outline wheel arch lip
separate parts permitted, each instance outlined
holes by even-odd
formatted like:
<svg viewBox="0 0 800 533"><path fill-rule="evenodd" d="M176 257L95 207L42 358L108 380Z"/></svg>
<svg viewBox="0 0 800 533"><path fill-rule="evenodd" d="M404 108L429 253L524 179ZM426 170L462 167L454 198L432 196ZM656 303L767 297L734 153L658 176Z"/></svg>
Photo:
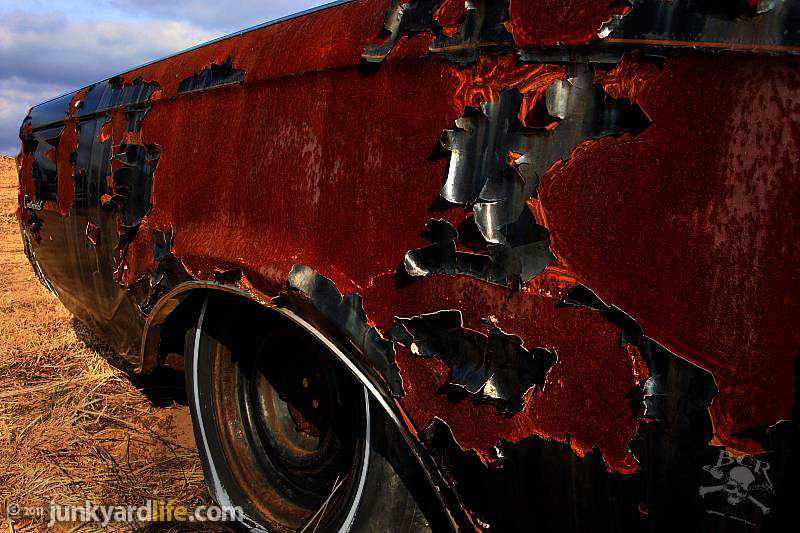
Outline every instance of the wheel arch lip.
<svg viewBox="0 0 800 533"><path fill-rule="evenodd" d="M168 318L190 294L208 293L224 293L237 296L260 305L264 309L277 314L303 330L328 350L365 388L399 432L409 451L423 470L446 517L452 531L460 531L459 523L468 522L464 510L456 503L460 500L450 489L431 459L415 436L416 432L411 421L398 404L385 384L367 362L332 340L333 335L327 335L312 323L313 318L300 316L296 311L271 303L269 298L252 291L247 291L231 285L208 281L190 281L177 286L162 297L147 318L143 332L137 372L142 373L152 370L158 365L158 348L162 329Z"/></svg>

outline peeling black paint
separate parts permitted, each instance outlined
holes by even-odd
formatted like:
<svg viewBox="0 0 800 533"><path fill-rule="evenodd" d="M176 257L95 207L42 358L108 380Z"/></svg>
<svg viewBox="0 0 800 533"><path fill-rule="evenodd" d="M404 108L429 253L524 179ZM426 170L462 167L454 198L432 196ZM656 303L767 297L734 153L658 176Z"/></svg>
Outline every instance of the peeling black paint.
<svg viewBox="0 0 800 533"><path fill-rule="evenodd" d="M478 225L489 242L498 241L496 233L500 227L515 220L524 207L524 201L535 196L540 177L557 161L569 159L571 153L580 142L629 132L637 133L649 126L649 121L639 107L627 100L611 98L600 86L593 83L594 73L587 63L575 63L568 66L567 80L557 80L548 88L544 104L546 113L558 124L553 128L524 128L517 119L524 95L513 89L502 92L499 102L484 103L482 110L468 109L464 117L456 122L456 129L446 131L442 138L442 145L452 153L449 175L441 192L442 197L454 203L469 205L475 204ZM479 217L479 211L489 209L495 213L508 212L495 223L489 223L494 217ZM509 151L523 155L512 163L509 159Z"/></svg>
<svg viewBox="0 0 800 533"><path fill-rule="evenodd" d="M367 62L383 62L402 37L427 32L435 37L429 48L431 52L441 54L446 59L464 66L474 63L478 60L482 49L488 49L495 53L500 53L513 49L513 39L504 24L508 19L508 1L476 0L466 3L466 15L457 35L451 36L445 35L441 27L434 17L437 10L443 4L443 0L419 0L407 2L395 0L386 15L384 23L384 34L389 35L385 42L367 47L362 56Z"/></svg>
<svg viewBox="0 0 800 533"><path fill-rule="evenodd" d="M333 326L336 331L346 335L347 339L362 353L377 372L386 382L393 396L404 397L402 378L396 365L393 344L384 338L377 329L369 325L361 296L355 293L342 295L333 282L307 266L295 264L288 277L288 290L280 295L275 301L278 305L300 311L303 317L309 319L312 313L303 312L308 303Z"/></svg>
<svg viewBox="0 0 800 533"><path fill-rule="evenodd" d="M558 359L555 353L542 348L526 349L520 337L506 333L490 321L486 323L488 334L464 328L461 311L456 310L446 310L409 318L396 317L390 335L393 341L409 348L414 355L422 357L436 357L452 369L447 383L467 390L476 400L494 403L503 413L510 414L522 410L525 394L534 387L543 391L547 374Z"/></svg>
<svg viewBox="0 0 800 533"><path fill-rule="evenodd" d="M106 211L114 214L117 238L113 256L114 268L113 279L122 284L128 247L136 236L142 219L152 210L151 199L154 175L161 150L155 145L138 141L143 119L150 109L148 102L156 91L160 90L160 84L153 82L146 82L140 77L126 84L121 78L115 77L90 87L76 112L80 120L77 125L79 147L91 147L78 150L73 180L75 188L74 204L79 208L101 204ZM113 146L111 139L99 140L103 127L111 121L111 112L120 107L124 108L128 134L125 139L113 139L120 144ZM108 184L106 178L111 175L114 186L113 190ZM117 161L119 167L112 172L112 161ZM102 224L103 227L114 225Z"/></svg>
<svg viewBox="0 0 800 533"><path fill-rule="evenodd" d="M468 206L474 210L474 221L487 245L488 255L455 253L456 231L435 231L434 245L409 252L405 259L406 272L413 277L432 274L467 275L516 289L544 270L554 259L549 247L549 233L536 222L527 204L528 199L535 197L540 179L554 163L570 159L573 150L583 141L630 132L636 134L649 126L649 120L639 107L628 100L611 98L594 80L593 68L587 63L573 63L568 66L567 80L558 80L549 87L544 99L535 110L550 123L557 123L556 127L524 127L518 118L524 95L514 89L502 91L498 101L483 104L481 109L468 107L454 129L444 131L440 144L451 153L448 176L439 195L448 202Z"/></svg>
<svg viewBox="0 0 800 533"><path fill-rule="evenodd" d="M150 200L154 174L160 155L160 150L155 144L123 144L118 147L114 158L123 165L113 173L113 177L116 193L113 199L117 207L121 223L126 226L135 226L141 223L142 218L149 213L152 208Z"/></svg>
<svg viewBox="0 0 800 533"><path fill-rule="evenodd" d="M777 0L762 0L755 6L747 0L712 1L698 0L630 0L633 9L626 15L613 15L611 20L597 29L599 41L573 47L554 47L537 50L519 50L522 61L547 62L570 62L577 53L590 58L591 62L610 64L616 63L624 52L634 47L645 47L645 55L669 53L658 51L676 47L715 50L765 51L774 54L800 54L800 6L796 2ZM429 32L434 38L428 50L462 66L470 65L479 59L481 52L504 53L515 49L512 36L503 24L508 20L508 0L474 0L466 3L466 16L456 36L446 36L434 16L444 0L395 0L385 16L383 35L388 36L383 43L366 47L362 57L368 62L381 63L404 37Z"/></svg>
<svg viewBox="0 0 800 533"><path fill-rule="evenodd" d="M439 274L444 274L452 276L466 275L500 285L509 286L513 285L513 279L509 278L508 272L504 269L489 255L457 251L455 242L458 238L458 231L448 222L441 219L431 219L427 224L426 236L434 243L429 246L409 251L406 255L404 261L404 268L409 275L415 277Z"/></svg>
<svg viewBox="0 0 800 533"><path fill-rule="evenodd" d="M467 9L464 21L460 28L458 35L450 37L439 33L430 48L430 52L441 53L445 59L466 66L475 62L480 58L481 49L490 49L492 53L503 53L513 48L513 38L507 29L504 23L509 20L508 1L486 0L474 0L465 3Z"/></svg>
<svg viewBox="0 0 800 533"><path fill-rule="evenodd" d="M244 82L245 78L245 70L234 69L232 63L232 58L229 56L226 60L219 64L213 63L199 72L181 81L179 85L178 92L180 94L205 90L227 85L235 84Z"/></svg>
<svg viewBox="0 0 800 533"><path fill-rule="evenodd" d="M559 304L560 306L583 307L598 311L610 322L620 329L621 345L635 345L640 351L651 373L644 387L644 417L664 422L673 427L696 417L707 418L707 422L698 422L698 427L706 426L699 439L709 441L712 434L710 418L707 413L707 409L717 392L713 377L709 372L694 365L674 354L652 339L644 336L638 323L631 317L615 306L608 306L595 294L584 286L578 285L565 295Z"/></svg>
<svg viewBox="0 0 800 533"><path fill-rule="evenodd" d="M474 529L486 531L521 531L535 524L536 530L547 531L596 532L645 531L646 518L637 509L638 487L636 475L609 474L599 450L595 448L584 457L575 456L568 442L562 443L533 436L516 443L500 441L487 462L473 450L463 450L456 442L448 425L436 417L429 426L420 432L420 440L439 466L446 481L459 496L461 505L470 511Z"/></svg>
<svg viewBox="0 0 800 533"><path fill-rule="evenodd" d="M474 450L461 450L447 424L436 418L420 435L420 439L441 469L443 476L458 494L465 509L470 509L476 528L494 531L517 531L522 524L536 523L542 530L595 531L672 531L681 527L694 531L721 530L710 519L697 492L703 481L704 466L715 463L721 450L710 445L713 432L708 409L717 390L710 373L682 359L644 335L638 324L617 307L607 305L586 287L578 286L563 298L560 306L579 306L599 312L620 329L621 343L636 345L651 371L645 386L639 426L629 448L642 467L637 474L609 474L600 450L595 448L584 457L579 457L571 450L569 434L563 444L532 435L516 443L499 441L490 457L481 457ZM446 311L411 319L400 319L391 334L396 341L411 346L413 354L455 359L461 367L452 374L473 389L481 358L473 346L481 344L477 332L460 332L460 314L456 311ZM776 431L782 442L791 441L782 434L783 426Z"/></svg>
<svg viewBox="0 0 800 533"><path fill-rule="evenodd" d="M33 162L31 171L36 191L37 200L51 201L56 202L58 198L57 171L55 156L64 127L62 124L61 126L33 131L23 142L24 149L33 154Z"/></svg>
<svg viewBox="0 0 800 533"><path fill-rule="evenodd" d="M382 62L396 45L402 37L424 32L440 33L441 29L433 16L444 0L414 0L407 2L400 0L394 0L392 5L386 14L384 22L384 34L388 34L388 39L380 45L370 45L364 50L363 58L370 62Z"/></svg>
<svg viewBox="0 0 800 533"><path fill-rule="evenodd" d="M800 54L800 4L791 1L773 0L759 1L756 6L745 0L712 1L690 0L659 1L647 0L633 0L633 8L629 14L615 18L598 32L601 38L614 42L630 40L652 47L689 47L701 49L758 51L762 50L772 53Z"/></svg>
<svg viewBox="0 0 800 533"><path fill-rule="evenodd" d="M153 259L156 265L154 272L150 275L146 297L139 306L141 311L145 315L149 314L163 294L183 283L194 279L188 272L181 261L172 253L173 245L173 231L171 227L166 231L154 230L152 234Z"/></svg>
<svg viewBox="0 0 800 533"><path fill-rule="evenodd" d="M122 79L117 76L108 80L92 85L81 102L75 114L80 120L91 116L109 111L116 108L123 107L130 111L147 103L156 91L162 89L157 82L145 82L140 76L129 83L124 83Z"/></svg>
<svg viewBox="0 0 800 533"><path fill-rule="evenodd" d="M22 150L27 155L33 155L32 176L36 190L35 195L37 200L57 201L57 171L55 159L55 153L64 129L64 121L67 117L70 102L75 92L35 107L31 109L21 125L19 136L22 143Z"/></svg>
<svg viewBox="0 0 800 533"><path fill-rule="evenodd" d="M642 474L653 496L649 505L651 512L668 513L670 505L685 505L691 507L699 484L702 467L713 453L713 449L709 444L713 436L713 427L708 409L717 393L715 381L709 372L679 357L645 335L636 321L617 307L607 305L588 288L579 285L565 295L559 305L586 308L599 312L621 330L621 344L632 344L638 348L651 373L644 386L644 412L636 434L630 445L631 452L642 466Z"/></svg>

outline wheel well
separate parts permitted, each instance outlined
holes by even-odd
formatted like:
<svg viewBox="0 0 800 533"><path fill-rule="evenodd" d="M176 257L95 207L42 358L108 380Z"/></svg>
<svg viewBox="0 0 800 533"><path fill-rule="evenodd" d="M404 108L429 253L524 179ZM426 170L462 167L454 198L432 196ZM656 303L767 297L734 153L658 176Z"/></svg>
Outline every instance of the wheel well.
<svg viewBox="0 0 800 533"><path fill-rule="evenodd" d="M162 365L183 370L184 348L184 339L187 331L196 326L196 318L200 308L202 298L199 293L195 293L182 302L173 312L168 315L161 327L161 332L155 356L158 366Z"/></svg>
<svg viewBox="0 0 800 533"><path fill-rule="evenodd" d="M245 302L264 308L248 293L232 287L211 282L188 282L177 287L162 297L146 320L141 343L139 362L137 372L148 372L166 363L170 366L181 366L180 360L184 357L183 345L185 332L196 326L196 320L206 295L210 293L228 294L236 298L231 298L231 303L235 305Z"/></svg>
<svg viewBox="0 0 800 533"><path fill-rule="evenodd" d="M450 513L461 514L456 497L450 490L431 460L422 450L407 426L407 419L382 383L375 383L363 369L363 358L353 357L302 318L287 310L267 306L253 298L250 294L231 287L205 282L190 282L184 287L179 287L164 296L148 319L143 338L139 372L146 371L169 362L183 370L185 332L197 327L197 319L208 295L215 293L217 300L214 305L230 306L231 312L247 313L250 318L262 313L267 320L279 318L320 344L351 373L355 379L366 387L373 398L381 407L384 414L391 425L395 426L407 452L413 456L428 482L446 517L444 521L455 531L456 523L461 521ZM268 313L276 313L272 318Z"/></svg>

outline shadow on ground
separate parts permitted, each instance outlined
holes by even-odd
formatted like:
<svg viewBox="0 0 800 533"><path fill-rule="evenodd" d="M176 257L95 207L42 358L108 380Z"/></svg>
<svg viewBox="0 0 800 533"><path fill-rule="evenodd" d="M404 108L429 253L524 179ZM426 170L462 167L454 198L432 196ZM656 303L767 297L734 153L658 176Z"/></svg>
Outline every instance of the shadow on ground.
<svg viewBox="0 0 800 533"><path fill-rule="evenodd" d="M148 399L154 407L162 408L176 404L188 406L184 373L164 366L144 374L136 373L133 365L117 354L78 319L73 316L71 324L77 338L90 349L95 351L113 366L125 373L128 378Z"/></svg>

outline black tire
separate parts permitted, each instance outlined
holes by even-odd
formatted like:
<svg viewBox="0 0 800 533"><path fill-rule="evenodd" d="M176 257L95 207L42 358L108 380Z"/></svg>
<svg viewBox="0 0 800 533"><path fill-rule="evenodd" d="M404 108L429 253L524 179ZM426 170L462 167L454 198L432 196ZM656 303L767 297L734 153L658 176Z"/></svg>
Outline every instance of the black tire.
<svg viewBox="0 0 800 533"><path fill-rule="evenodd" d="M250 303L239 302L226 295L207 295L194 328L187 332L185 347L187 396L193 419L194 431L209 491L219 506L241 507L240 522L251 532L317 531L321 533L352 531L422 532L440 529L442 513L422 472L401 443L398 433L364 389L325 348L283 317L270 314Z"/></svg>

